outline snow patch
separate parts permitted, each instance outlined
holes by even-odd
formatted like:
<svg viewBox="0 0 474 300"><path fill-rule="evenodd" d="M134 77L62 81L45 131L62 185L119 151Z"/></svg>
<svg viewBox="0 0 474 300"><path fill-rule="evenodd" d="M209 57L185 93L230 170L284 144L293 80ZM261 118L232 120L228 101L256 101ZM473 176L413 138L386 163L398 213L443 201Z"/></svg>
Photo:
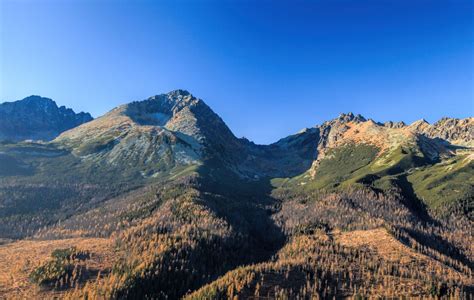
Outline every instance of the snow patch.
<svg viewBox="0 0 474 300"><path fill-rule="evenodd" d="M151 114L151 117L155 120L157 124L156 125L160 126L164 126L171 118L171 116L167 114L159 112Z"/></svg>

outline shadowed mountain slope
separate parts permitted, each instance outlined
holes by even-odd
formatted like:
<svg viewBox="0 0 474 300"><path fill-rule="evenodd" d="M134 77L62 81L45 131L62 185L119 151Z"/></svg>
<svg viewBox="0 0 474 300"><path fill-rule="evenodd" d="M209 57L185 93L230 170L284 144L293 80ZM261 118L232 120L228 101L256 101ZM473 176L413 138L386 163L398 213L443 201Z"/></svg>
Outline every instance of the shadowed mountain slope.
<svg viewBox="0 0 474 300"><path fill-rule="evenodd" d="M0 140L20 141L23 140L43 140L48 141L57 137L60 133L92 120L91 114L82 112L77 114L71 109L63 106L58 107L54 101L50 99L37 96L32 96L13 102L0 103Z"/></svg>

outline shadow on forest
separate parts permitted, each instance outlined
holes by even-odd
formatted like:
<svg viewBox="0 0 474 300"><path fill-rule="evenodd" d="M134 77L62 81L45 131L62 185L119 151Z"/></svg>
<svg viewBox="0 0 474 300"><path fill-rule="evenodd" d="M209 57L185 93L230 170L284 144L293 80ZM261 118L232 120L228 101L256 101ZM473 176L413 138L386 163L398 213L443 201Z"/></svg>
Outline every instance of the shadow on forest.
<svg viewBox="0 0 474 300"><path fill-rule="evenodd" d="M255 263L267 260L279 250L284 244L285 240L285 236L281 228L276 225L271 217L277 210L279 206L279 201L271 196L273 188L269 178L261 179L254 181L247 180L240 178L234 173L223 168L213 168L201 167L198 171L200 175L200 190L204 193L205 203L203 203L218 216L227 221L233 230L246 237L248 242L253 248L253 252L247 263Z"/></svg>
<svg viewBox="0 0 474 300"><path fill-rule="evenodd" d="M403 174L398 177L397 183L401 190L403 203L422 223L424 227L430 227L435 226L437 227L442 226L440 222L432 217L428 212L426 206L416 195L411 183L407 179L407 174ZM473 263L450 242L438 235L433 233L427 234L422 231L414 229L404 228L410 236L421 244L427 247L450 257L457 259L471 268L473 268ZM400 240L405 243L407 241Z"/></svg>
<svg viewBox="0 0 474 300"><path fill-rule="evenodd" d="M413 188L411 183L407 179L407 174L402 174L397 177L396 183L401 191L402 201L405 206L421 221L428 224L439 225L439 222L433 219L429 214L426 206L417 196Z"/></svg>

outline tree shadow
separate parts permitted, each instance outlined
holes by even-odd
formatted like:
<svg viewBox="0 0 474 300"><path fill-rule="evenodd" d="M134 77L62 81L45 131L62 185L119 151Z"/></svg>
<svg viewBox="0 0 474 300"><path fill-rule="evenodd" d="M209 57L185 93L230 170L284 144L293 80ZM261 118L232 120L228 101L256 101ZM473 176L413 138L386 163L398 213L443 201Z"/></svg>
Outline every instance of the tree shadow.
<svg viewBox="0 0 474 300"><path fill-rule="evenodd" d="M410 211L413 214L421 221L426 224L431 224L436 226L440 225L438 221L432 218L428 212L427 208L423 201L418 198L414 190L412 184L408 181L406 173L401 175L397 176L396 183L400 188L402 198L402 202Z"/></svg>
<svg viewBox="0 0 474 300"><path fill-rule="evenodd" d="M200 175L199 180L200 190L204 196L205 205L210 209L219 217L224 219L231 227L236 232L244 237L254 250L250 253L246 263L256 263L270 259L284 244L286 238L281 228L277 226L271 216L276 212L280 201L270 196L273 189L269 178L264 178L257 180L253 180L243 179L230 170L223 168L210 168L203 166L198 169Z"/></svg>

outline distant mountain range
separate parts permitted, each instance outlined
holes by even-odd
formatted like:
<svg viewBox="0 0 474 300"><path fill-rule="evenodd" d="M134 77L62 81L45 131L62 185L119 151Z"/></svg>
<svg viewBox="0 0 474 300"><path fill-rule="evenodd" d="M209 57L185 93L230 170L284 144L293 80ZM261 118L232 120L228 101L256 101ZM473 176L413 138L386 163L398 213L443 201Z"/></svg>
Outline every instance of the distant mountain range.
<svg viewBox="0 0 474 300"><path fill-rule="evenodd" d="M29 276L51 292L75 298L96 294L105 298L222 299L262 297L274 298L349 297L437 296L466 297L474 293L472 274L474 255L471 244L474 201L474 118L459 119L445 118L431 125L422 119L409 125L399 122L381 123L349 113L284 138L270 145L258 145L246 139L236 137L217 114L202 101L183 89L120 106L93 121L90 115L58 107L52 100L35 96L0 105L0 197L0 239L29 238L34 249L54 240L55 245L75 245L95 254L84 260L59 259L59 251ZM73 279L71 268L100 271L101 277L91 271ZM0 248L0 255L18 243L14 241ZM25 285L29 297L35 297L34 287ZM11 297L24 295L9 291Z"/></svg>
<svg viewBox="0 0 474 300"><path fill-rule="evenodd" d="M18 141L31 139L32 140L43 140L48 141L54 139L62 132L70 129L89 121L93 119L89 113L82 112L77 114L72 110L63 106L58 107L54 101L48 98L44 98L39 96L30 96L21 100L13 102L0 103L0 140L5 140Z"/></svg>

